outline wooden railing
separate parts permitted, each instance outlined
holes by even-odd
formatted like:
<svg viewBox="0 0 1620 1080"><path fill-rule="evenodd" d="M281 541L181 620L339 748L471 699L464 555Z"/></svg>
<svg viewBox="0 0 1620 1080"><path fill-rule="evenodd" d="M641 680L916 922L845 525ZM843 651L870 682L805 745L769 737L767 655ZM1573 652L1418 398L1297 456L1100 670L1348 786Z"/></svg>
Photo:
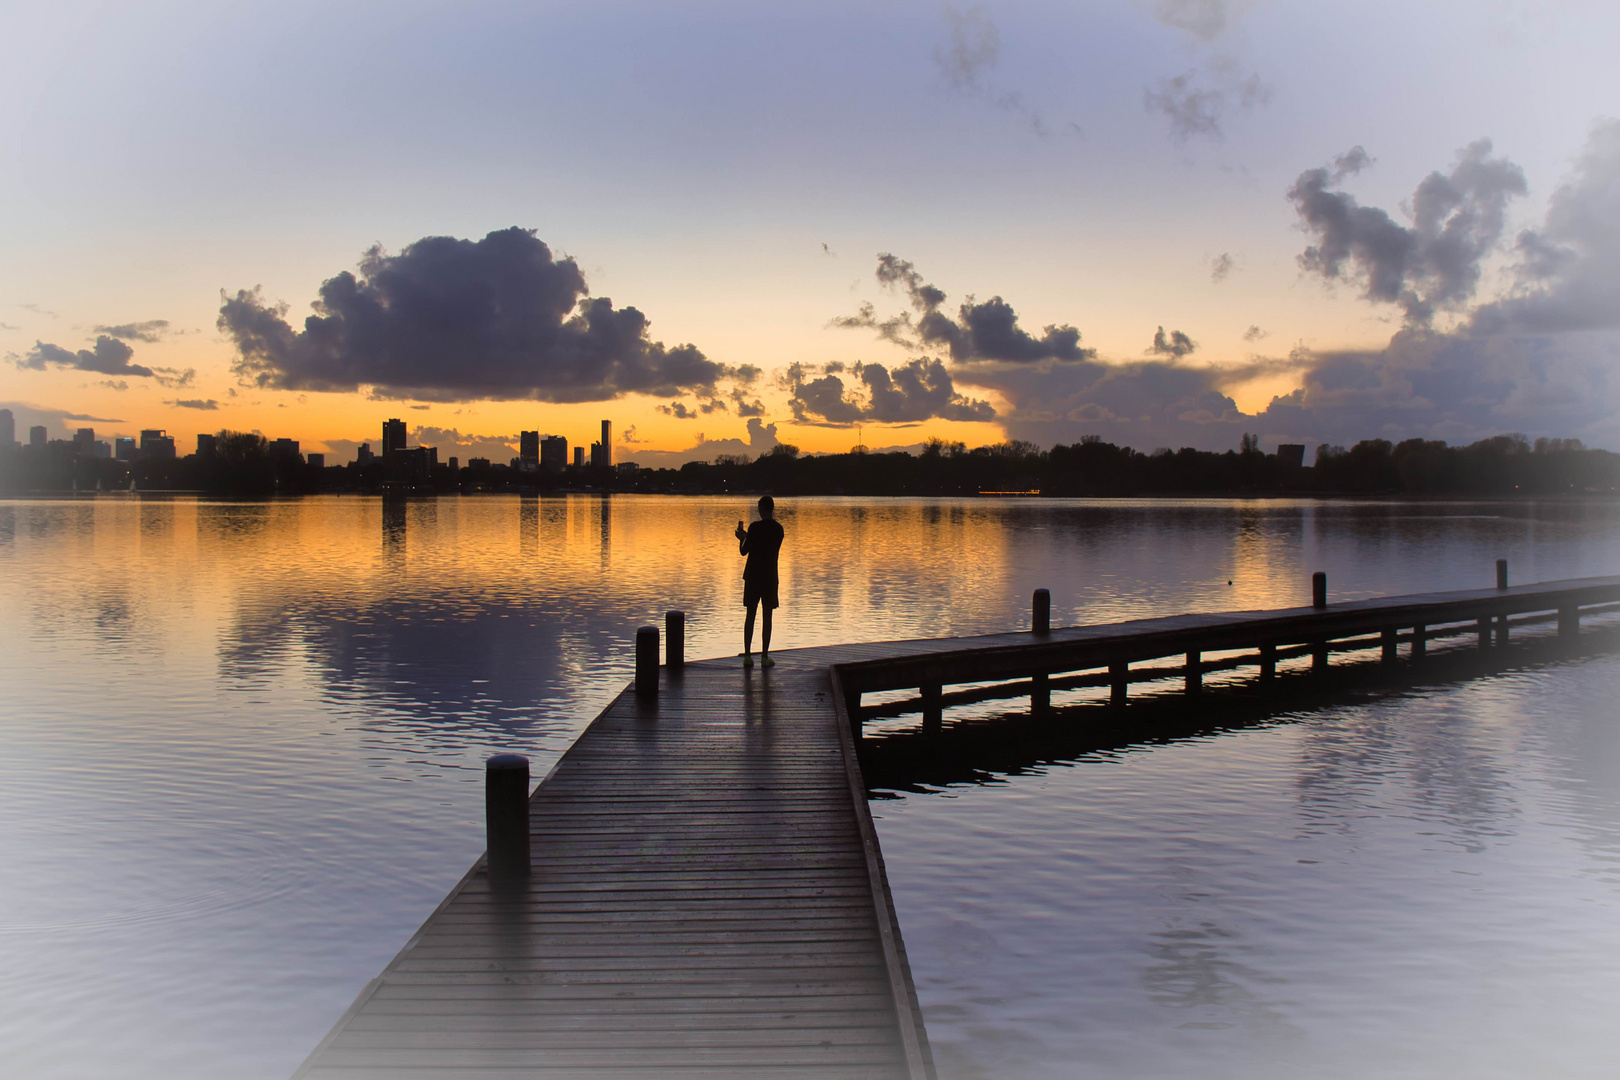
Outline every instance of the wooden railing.
<svg viewBox="0 0 1620 1080"><path fill-rule="evenodd" d="M1265 611L1194 614L1101 625L1051 629L1044 624L1050 601L1043 590L1036 592L1030 633L941 641L937 650L913 646L900 655L839 664L836 671L853 732L859 737L864 718L922 712L924 728L939 726L946 706L1028 696L1034 712L1048 710L1053 690L1108 686L1112 705L1125 706L1131 684L1181 676L1186 694L1199 694L1205 674L1254 666L1261 685L1276 677L1279 662L1310 655L1313 671L1327 670L1333 654L1377 648L1384 664L1423 660L1429 641L1473 634L1482 650L1506 644L1514 628L1556 623L1559 638L1570 642L1579 634L1582 615L1620 609L1620 575L1508 587L1505 563L1497 563L1497 588L1388 597L1329 604L1323 575L1313 579L1313 606ZM917 697L863 706L863 694L915 688ZM952 691L945 687L987 683ZM1176 657L1175 664L1150 663Z"/></svg>

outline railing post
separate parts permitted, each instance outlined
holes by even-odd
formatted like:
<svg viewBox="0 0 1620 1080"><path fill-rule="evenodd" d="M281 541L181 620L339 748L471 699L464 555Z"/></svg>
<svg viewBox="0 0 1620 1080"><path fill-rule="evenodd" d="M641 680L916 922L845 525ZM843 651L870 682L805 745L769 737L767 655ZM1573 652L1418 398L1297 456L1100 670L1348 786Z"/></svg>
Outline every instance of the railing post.
<svg viewBox="0 0 1620 1080"><path fill-rule="evenodd" d="M1259 648L1260 656L1259 660L1260 678L1261 682L1269 682L1276 676L1277 646L1271 643L1264 643Z"/></svg>
<svg viewBox="0 0 1620 1080"><path fill-rule="evenodd" d="M939 731L942 726L942 685L938 682L924 683L919 689L923 704L922 713L925 732Z"/></svg>
<svg viewBox="0 0 1620 1080"><path fill-rule="evenodd" d="M1197 650L1191 650L1186 653L1185 678L1185 692L1190 695L1199 693L1202 687L1201 678L1202 673L1201 662L1201 652Z"/></svg>
<svg viewBox="0 0 1620 1080"><path fill-rule="evenodd" d="M1327 607L1327 580L1325 572L1319 571L1312 574L1312 607L1320 609Z"/></svg>
<svg viewBox="0 0 1620 1080"><path fill-rule="evenodd" d="M1410 654L1411 660L1415 662L1423 659L1426 653L1426 624L1418 623L1413 626Z"/></svg>
<svg viewBox="0 0 1620 1080"><path fill-rule="evenodd" d="M1558 608L1558 636L1562 639L1569 641L1577 637L1579 633L1580 614L1578 605L1570 604Z"/></svg>
<svg viewBox="0 0 1620 1080"><path fill-rule="evenodd" d="M1394 664L1397 659L1398 640L1396 628L1388 627L1381 630L1381 662L1386 665Z"/></svg>
<svg viewBox="0 0 1620 1080"><path fill-rule="evenodd" d="M519 754L501 753L486 759L486 821L487 867L492 884L502 885L522 881L530 873L530 841L528 815L529 763L527 758Z"/></svg>
<svg viewBox="0 0 1620 1080"><path fill-rule="evenodd" d="M672 610L665 613L665 643L666 667L671 675L681 674L684 666L685 612Z"/></svg>
<svg viewBox="0 0 1620 1080"><path fill-rule="evenodd" d="M1500 590L1504 590L1508 588L1508 563L1506 559L1498 559L1495 564L1496 576L1496 588Z"/></svg>
<svg viewBox="0 0 1620 1080"><path fill-rule="evenodd" d="M1032 601L1032 629L1035 634L1043 635L1050 633L1050 595L1049 590L1043 588L1034 590Z"/></svg>
<svg viewBox="0 0 1620 1080"><path fill-rule="evenodd" d="M1118 659L1110 662L1109 666L1110 682L1110 704L1116 707L1124 707L1128 701L1129 681L1128 675L1129 665L1128 660Z"/></svg>
<svg viewBox="0 0 1620 1080"><path fill-rule="evenodd" d="M655 626L642 626L636 631L635 648L635 691L639 697L656 697L658 693L659 632Z"/></svg>

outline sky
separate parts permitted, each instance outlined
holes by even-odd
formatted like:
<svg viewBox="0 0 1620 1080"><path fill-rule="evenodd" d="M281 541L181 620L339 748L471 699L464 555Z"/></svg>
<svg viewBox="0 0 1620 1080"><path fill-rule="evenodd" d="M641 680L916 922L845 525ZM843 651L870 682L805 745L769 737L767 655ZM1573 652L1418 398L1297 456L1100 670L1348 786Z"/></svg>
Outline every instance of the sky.
<svg viewBox="0 0 1620 1080"><path fill-rule="evenodd" d="M1046 447L1094 435L1129 446L1228 449L1252 431L1265 447L1421 437L1459 443L1510 431L1620 449L1620 83L1611 72L1620 6L1596 3L1167 0L1109 3L832 3L94 4L65 2L0 7L0 146L0 406L58 438L89 425L100 440L165 427L185 450L199 431L256 430L346 460L393 415L442 455L509 457L525 428L588 444L613 419L616 457L661 465L792 444L807 452L1021 439Z"/></svg>

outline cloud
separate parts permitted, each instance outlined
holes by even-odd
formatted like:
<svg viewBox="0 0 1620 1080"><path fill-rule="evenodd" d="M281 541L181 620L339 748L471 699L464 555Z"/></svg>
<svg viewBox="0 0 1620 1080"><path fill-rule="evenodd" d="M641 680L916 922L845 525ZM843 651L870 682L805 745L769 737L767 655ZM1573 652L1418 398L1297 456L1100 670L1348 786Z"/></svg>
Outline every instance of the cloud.
<svg viewBox="0 0 1620 1080"><path fill-rule="evenodd" d="M17 362L17 367L35 370L44 370L50 365L116 376L152 377L156 373L150 368L130 363L134 350L123 342L105 334L97 337L93 349L73 351L57 345L38 341L28 354Z"/></svg>
<svg viewBox="0 0 1620 1080"><path fill-rule="evenodd" d="M125 340L135 340L147 343L156 343L168 333L169 324L168 320L156 319L130 323L109 325L98 325L93 328L94 332Z"/></svg>
<svg viewBox="0 0 1620 1080"><path fill-rule="evenodd" d="M779 444L776 423L767 424L756 417L746 422L747 439L731 438L710 440L700 432L696 444L684 450L670 451L636 450L628 451L623 455L626 460L634 460L645 467L660 468L674 468L691 461L710 461L721 455L754 457L767 452Z"/></svg>
<svg viewBox="0 0 1620 1080"><path fill-rule="evenodd" d="M24 303L17 306L34 313L45 316L53 319L58 317L58 313L52 310L47 309L36 303Z"/></svg>
<svg viewBox="0 0 1620 1080"><path fill-rule="evenodd" d="M1031 362L1045 360L1073 361L1093 357L1094 351L1080 346L1080 331L1066 324L1046 326L1039 338L1019 327L1016 311L998 295L980 304L970 297L958 307L955 319L940 310L947 294L925 281L910 262L889 253L881 253L875 274L880 285L905 292L915 313L906 311L880 320L871 304L864 304L856 315L834 319L831 325L843 328L871 328L879 338L909 349L946 349L957 364L984 361Z"/></svg>
<svg viewBox="0 0 1620 1080"><path fill-rule="evenodd" d="M170 368L157 367L152 369L152 377L159 385L173 389L189 388L195 381L195 370L188 368L183 370Z"/></svg>
<svg viewBox="0 0 1620 1080"><path fill-rule="evenodd" d="M673 401L666 405L661 405L657 407L660 412L673 416L678 419L697 419L699 415L697 411L688 407L683 401Z"/></svg>
<svg viewBox="0 0 1620 1080"><path fill-rule="evenodd" d="M847 426L863 422L911 424L934 418L964 421L990 421L997 413L987 401L969 399L957 392L950 374L940 360L922 357L891 368L876 363L857 363L846 371L853 383L846 386L843 365L826 365L818 370L802 364L790 365L782 379L790 395L789 405L797 422L825 426Z"/></svg>
<svg viewBox="0 0 1620 1080"><path fill-rule="evenodd" d="M1179 360L1195 351L1198 346L1188 335L1179 330L1172 331L1167 337L1163 326L1159 326L1147 351L1151 353L1166 356Z"/></svg>
<svg viewBox="0 0 1620 1080"><path fill-rule="evenodd" d="M480 241L426 236L393 255L373 246L361 259L357 274L345 271L323 282L312 314L297 331L286 320L287 306L265 302L257 289L222 295L218 325L237 347L237 375L262 388L343 391L369 387L384 395L434 401L529 399L558 402L603 401L634 393L664 396L690 392L714 394L716 382L739 375L689 344L669 347L650 338L648 318L633 307L615 308L608 298L589 296L584 276L572 258L557 259L533 231L515 227L490 233Z"/></svg>
<svg viewBox="0 0 1620 1080"><path fill-rule="evenodd" d="M0 322L0 331L15 331L21 328L9 323Z"/></svg>
<svg viewBox="0 0 1620 1080"><path fill-rule="evenodd" d="M70 412L64 412L60 414L62 419L79 421L103 423L120 423L127 422L119 418L107 418L99 417L87 414Z"/></svg>
<svg viewBox="0 0 1620 1080"><path fill-rule="evenodd" d="M1371 162L1360 146L1336 159L1332 168L1320 167L1302 172L1287 194L1312 242L1298 258L1300 268L1327 281L1355 280L1368 301L1399 304L1409 325L1427 325L1439 310L1460 308L1473 296L1480 279L1482 262L1497 246L1503 230L1507 201L1528 191L1523 170L1505 159L1491 157L1492 143L1483 137L1462 149L1450 174L1433 172L1420 183L1411 198L1411 226L1400 225L1383 209L1360 205L1351 194L1329 189Z"/></svg>
<svg viewBox="0 0 1620 1080"><path fill-rule="evenodd" d="M638 438L636 425L629 425L621 432L621 441L627 445L632 445L644 441Z"/></svg>
<svg viewBox="0 0 1620 1080"><path fill-rule="evenodd" d="M1218 284L1224 281L1229 277L1236 265L1234 257L1228 253L1224 252L1210 260L1211 282Z"/></svg>
<svg viewBox="0 0 1620 1080"><path fill-rule="evenodd" d="M220 407L220 403L213 399L178 399L165 402L174 407L206 411L217 411Z"/></svg>
<svg viewBox="0 0 1620 1080"><path fill-rule="evenodd" d="M765 411L762 401L757 398L749 402L747 395L741 388L733 389L732 397L738 417L743 418L763 416Z"/></svg>
<svg viewBox="0 0 1620 1080"><path fill-rule="evenodd" d="M999 64L1000 34L996 25L979 4L960 12L947 4L944 13L948 42L934 48L935 64L949 89L987 102L997 109L1020 117L1038 137L1046 138L1051 133L1040 111L1026 103L1021 93L994 86L988 76ZM1070 124L1067 129L1080 134L1078 125Z"/></svg>
<svg viewBox="0 0 1620 1080"><path fill-rule="evenodd" d="M1263 329L1259 325L1251 324L1243 334L1242 339L1247 342L1257 342L1269 336L1270 332Z"/></svg>
<svg viewBox="0 0 1620 1080"><path fill-rule="evenodd" d="M1154 17L1163 24L1189 33L1201 43L1209 44L1222 35L1238 14L1249 5L1228 0L1155 0Z"/></svg>
<svg viewBox="0 0 1620 1080"><path fill-rule="evenodd" d="M109 389L116 391L127 391L130 385L127 380L119 379L115 380L109 379L101 381L100 385Z"/></svg>
<svg viewBox="0 0 1620 1080"><path fill-rule="evenodd" d="M1178 143L1185 143L1196 137L1206 137L1217 141L1224 137L1221 122L1229 102L1235 99L1240 110L1247 111L1270 102L1271 92L1254 73L1245 74L1225 64L1215 64L1214 86L1200 84L1210 76L1195 69L1174 77L1160 80L1156 88L1144 88L1144 107L1147 111L1160 113L1169 121L1171 137Z"/></svg>
<svg viewBox="0 0 1620 1080"><path fill-rule="evenodd" d="M1610 119L1595 125L1570 177L1553 192L1543 226L1522 231L1516 240L1518 286L1510 295L1481 306L1472 314L1470 330L1475 333L1543 334L1620 328L1620 203L1620 120Z"/></svg>

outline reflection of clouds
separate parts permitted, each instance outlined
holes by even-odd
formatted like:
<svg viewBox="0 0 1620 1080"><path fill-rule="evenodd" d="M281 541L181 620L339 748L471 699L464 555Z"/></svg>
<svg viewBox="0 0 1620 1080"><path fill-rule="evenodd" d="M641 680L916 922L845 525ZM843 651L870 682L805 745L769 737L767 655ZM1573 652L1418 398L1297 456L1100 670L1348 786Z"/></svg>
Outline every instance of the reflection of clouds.
<svg viewBox="0 0 1620 1080"><path fill-rule="evenodd" d="M1305 1032L1286 1019L1284 1010L1288 1002L1268 1002L1256 992L1261 986L1285 986L1287 980L1244 962L1243 955L1253 949L1235 933L1205 919L1193 927L1162 930L1150 936L1148 948L1150 959L1142 968L1140 981L1153 1003L1163 1008L1192 1011L1193 1015L1177 1026L1184 1029L1216 1029L1244 1025L1252 1036L1268 1040L1303 1039Z"/></svg>

